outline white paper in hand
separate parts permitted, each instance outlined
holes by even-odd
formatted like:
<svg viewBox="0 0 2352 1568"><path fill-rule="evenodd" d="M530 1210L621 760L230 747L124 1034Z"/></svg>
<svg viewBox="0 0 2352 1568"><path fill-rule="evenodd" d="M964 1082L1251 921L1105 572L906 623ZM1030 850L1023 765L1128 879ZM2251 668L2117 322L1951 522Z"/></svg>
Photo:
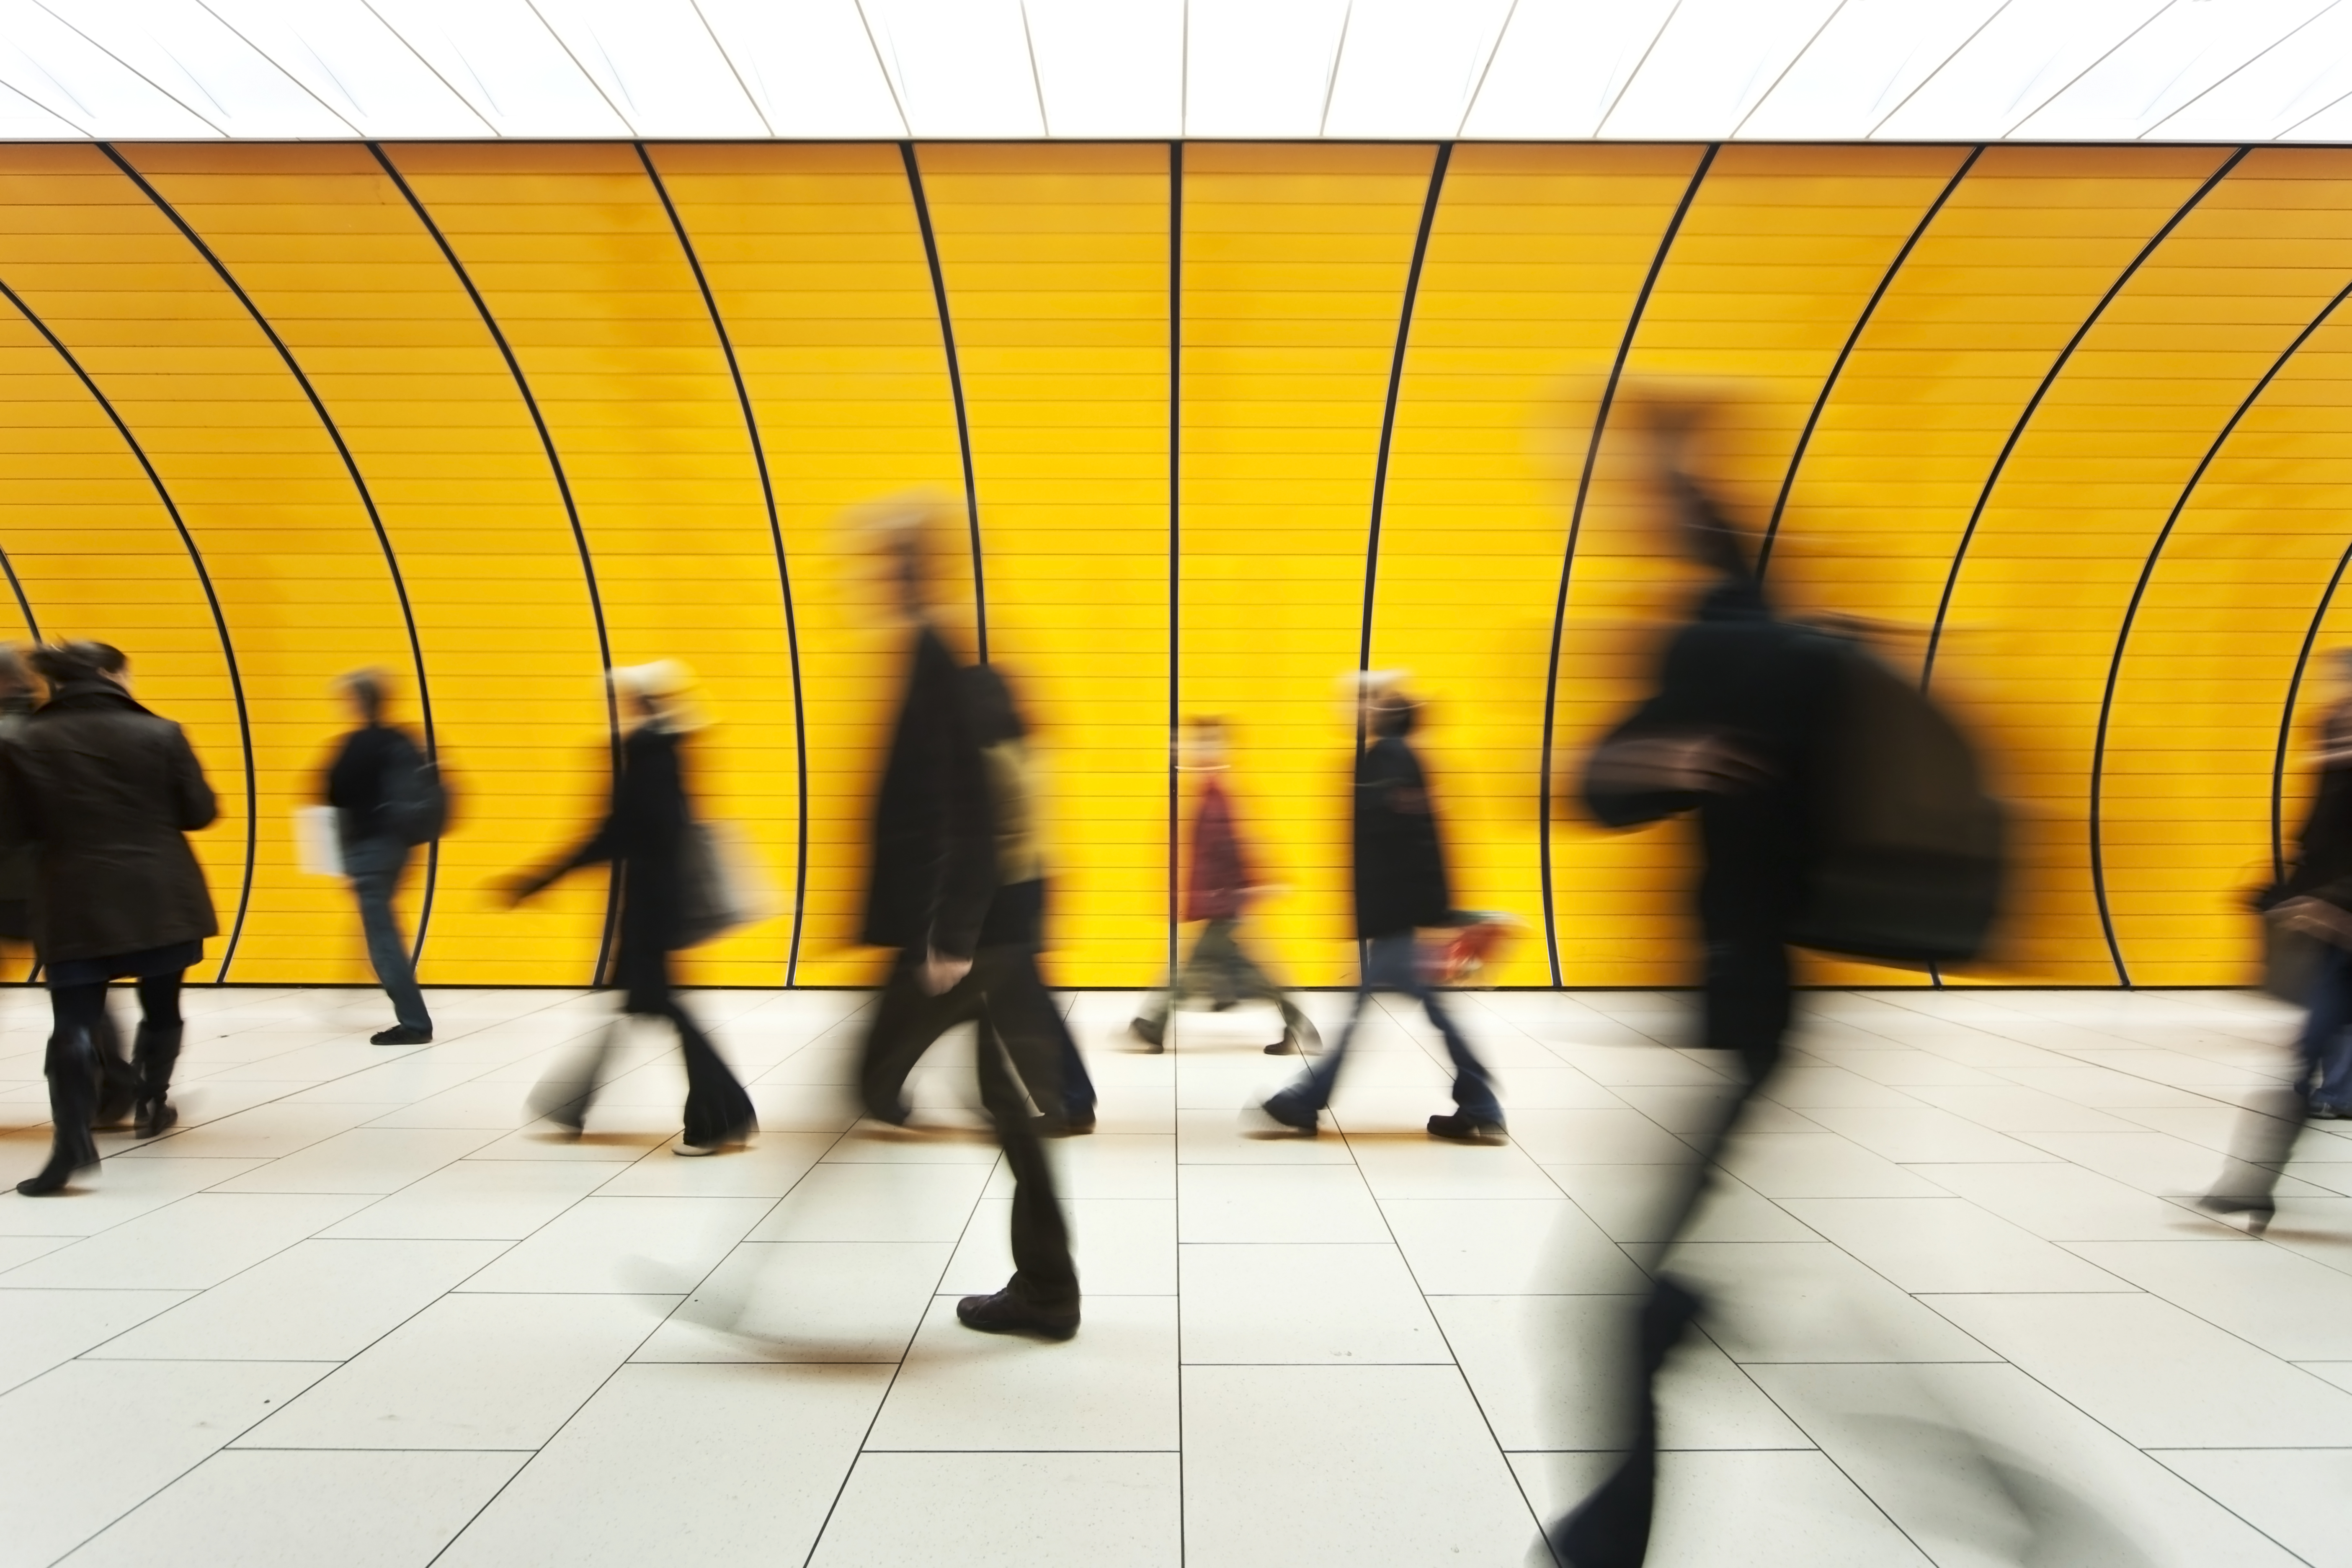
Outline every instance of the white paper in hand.
<svg viewBox="0 0 2352 1568"><path fill-rule="evenodd" d="M307 875L341 877L346 875L340 839L338 809L331 806L298 807L294 814L294 835L299 870Z"/></svg>

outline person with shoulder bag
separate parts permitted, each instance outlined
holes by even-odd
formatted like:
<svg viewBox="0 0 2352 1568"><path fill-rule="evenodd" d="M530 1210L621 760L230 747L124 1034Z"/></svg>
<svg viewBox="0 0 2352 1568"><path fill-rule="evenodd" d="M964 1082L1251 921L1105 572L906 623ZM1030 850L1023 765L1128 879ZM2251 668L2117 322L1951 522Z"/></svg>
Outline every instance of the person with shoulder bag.
<svg viewBox="0 0 2352 1568"><path fill-rule="evenodd" d="M2230 1164L2212 1191L2194 1200L2206 1212L2242 1218L2256 1234L2266 1228L2274 1210L2273 1189L2306 1118L2327 1120L2352 1117L2352 697L2333 707L2324 722L2316 789L2289 874L2252 900L2267 922L2273 953L2302 947L2313 961L2293 984L2308 1011L2297 1041L2299 1069L2294 1083L2261 1093L2247 1102ZM2339 672L2352 679L2352 648L2335 655Z"/></svg>
<svg viewBox="0 0 2352 1568"><path fill-rule="evenodd" d="M394 1008L394 1025L370 1037L372 1045L424 1045L433 1040L434 1026L416 980L408 945L393 903L414 847L439 836L438 770L405 731L383 721L386 694L382 672L369 668L345 676L337 683L360 723L342 741L324 776L324 799L334 809L342 865L356 898L372 967Z"/></svg>
<svg viewBox="0 0 2352 1568"><path fill-rule="evenodd" d="M742 1085L675 994L670 954L704 938L688 921L688 868L697 836L684 767L684 739L705 723L692 697L693 675L678 661L661 662L611 670L613 686L627 695L641 721L623 741L621 768L604 820L584 843L551 866L510 879L504 887L510 904L519 904L581 866L609 862L621 889L619 945L613 975L623 993L622 1016L663 1017L677 1031L688 1079L681 1141L672 1152L686 1156L709 1155L745 1146L758 1131L755 1110ZM599 1047L583 1068L552 1077L533 1097L534 1110L577 1132L596 1090L604 1050Z"/></svg>
<svg viewBox="0 0 2352 1568"><path fill-rule="evenodd" d="M40 844L31 914L53 1006L53 1027L45 1061L51 1102L54 1146L47 1166L16 1187L25 1195L53 1194L100 1158L89 1128L98 1107L98 1048L110 981L134 979L142 1012L133 1051L135 1131L142 1139L158 1135L177 1121L167 1092L184 1029L178 1001L184 971L202 959L204 942L219 931L211 895L185 834L209 826L218 814L215 795L181 726L149 711L130 695L127 660L105 644L76 643L37 649L32 663L50 686L50 697L0 753L0 844Z"/></svg>

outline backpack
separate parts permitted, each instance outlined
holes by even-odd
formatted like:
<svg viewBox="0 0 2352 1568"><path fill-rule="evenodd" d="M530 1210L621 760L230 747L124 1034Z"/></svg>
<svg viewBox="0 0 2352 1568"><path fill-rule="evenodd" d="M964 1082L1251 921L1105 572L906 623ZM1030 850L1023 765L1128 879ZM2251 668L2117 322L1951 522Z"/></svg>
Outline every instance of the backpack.
<svg viewBox="0 0 2352 1568"><path fill-rule="evenodd" d="M1796 945L1880 962L1911 964L1954 963L1979 957L1987 947L2000 901L2006 839L2005 812L1986 789L1974 749L1943 708L1859 644L1841 640L1840 690L1822 755L1808 902L1789 938Z"/></svg>
<svg viewBox="0 0 2352 1568"><path fill-rule="evenodd" d="M387 771L383 818L401 842L415 847L437 840L447 832L451 817L450 794L437 759L418 754L414 762L395 763Z"/></svg>

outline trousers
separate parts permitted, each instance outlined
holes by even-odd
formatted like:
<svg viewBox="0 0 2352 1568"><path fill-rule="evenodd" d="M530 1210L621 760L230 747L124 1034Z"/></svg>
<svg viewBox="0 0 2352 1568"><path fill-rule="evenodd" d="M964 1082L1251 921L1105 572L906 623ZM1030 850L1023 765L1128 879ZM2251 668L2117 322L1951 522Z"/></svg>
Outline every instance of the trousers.
<svg viewBox="0 0 2352 1568"><path fill-rule="evenodd" d="M1010 944L979 948L969 973L948 992L933 996L923 987L921 954L903 952L886 983L861 1060L860 1087L868 1113L893 1123L905 1121L900 1088L925 1050L948 1030L969 1019L978 1026L975 1063L978 1090L1015 1184L1010 1226L1014 1289L1041 1307L1074 1306L1079 1299L1078 1280L1052 1171L1030 1110L1066 1103L1063 1082L1066 1048L1075 1054L1058 1008L1039 973L1034 947Z"/></svg>
<svg viewBox="0 0 2352 1568"><path fill-rule="evenodd" d="M344 846L344 866L355 895L372 967L394 1006L396 1022L407 1027L430 1034L433 1026L415 974L408 945L400 929L393 902L411 853L409 846L391 837L364 839Z"/></svg>
<svg viewBox="0 0 2352 1568"><path fill-rule="evenodd" d="M44 1068L48 1089L53 1129L53 1161L66 1160L71 1169L95 1163L99 1156L90 1129L100 1109L101 1092L119 1073L100 1042L111 1033L106 1012L108 985L102 983L50 988L54 1026L45 1052ZM179 1004L184 972L177 970L139 979L135 984L142 1014L129 1070L130 1097L139 1101L160 1101L165 1097L184 1031Z"/></svg>
<svg viewBox="0 0 2352 1568"><path fill-rule="evenodd" d="M1439 999L1438 992L1421 975L1417 937L1408 931L1368 941L1361 981L1352 1010L1336 1042L1323 1052L1303 1078L1268 1100L1268 1107L1292 1121L1327 1107L1363 1011L1376 992L1385 990L1405 994L1419 1002L1443 1038L1456 1072L1452 1093L1462 1113L1498 1124L1503 1119L1490 1074L1470 1047Z"/></svg>
<svg viewBox="0 0 2352 1568"><path fill-rule="evenodd" d="M1207 995L1219 1009L1244 1000L1272 1001L1279 1009L1288 1036L1306 1043L1315 1039L1314 1027L1285 991L1238 942L1239 919L1223 918L1207 921L1186 962L1170 976L1169 987L1150 1004L1140 1016L1150 1026L1163 1028L1170 1013L1187 996Z"/></svg>

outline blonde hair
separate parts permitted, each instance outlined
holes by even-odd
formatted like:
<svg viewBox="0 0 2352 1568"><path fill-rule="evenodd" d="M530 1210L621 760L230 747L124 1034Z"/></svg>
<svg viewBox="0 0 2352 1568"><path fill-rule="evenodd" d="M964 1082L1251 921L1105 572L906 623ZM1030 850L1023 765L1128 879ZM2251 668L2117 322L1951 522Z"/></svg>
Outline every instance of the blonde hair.
<svg viewBox="0 0 2352 1568"><path fill-rule="evenodd" d="M688 733L707 727L711 721L691 668L680 660L664 659L635 666L613 667L607 676L614 690L635 697L648 708L653 721L673 733Z"/></svg>

